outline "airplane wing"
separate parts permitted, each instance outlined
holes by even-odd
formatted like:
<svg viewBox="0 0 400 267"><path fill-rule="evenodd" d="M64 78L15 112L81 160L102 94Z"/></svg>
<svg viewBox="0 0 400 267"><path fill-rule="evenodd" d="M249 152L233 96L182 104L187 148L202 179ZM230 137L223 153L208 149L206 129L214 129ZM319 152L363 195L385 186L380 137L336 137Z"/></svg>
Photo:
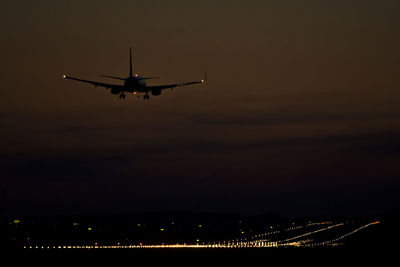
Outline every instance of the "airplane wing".
<svg viewBox="0 0 400 267"><path fill-rule="evenodd" d="M207 76L207 72L206 72L204 77L205 78L199 81L195 81L182 83L169 84L165 85L149 86L146 86L147 89L151 91L152 90L158 90L160 91L164 89L171 89L176 87L185 86L196 84L204 83L206 80Z"/></svg>
<svg viewBox="0 0 400 267"><path fill-rule="evenodd" d="M88 83L94 85L96 87L98 86L108 88L118 88L123 89L123 86L121 85L116 85L112 84L104 83L93 81L81 79L72 77L65 75L63 75L64 80L65 79L69 79L82 82Z"/></svg>

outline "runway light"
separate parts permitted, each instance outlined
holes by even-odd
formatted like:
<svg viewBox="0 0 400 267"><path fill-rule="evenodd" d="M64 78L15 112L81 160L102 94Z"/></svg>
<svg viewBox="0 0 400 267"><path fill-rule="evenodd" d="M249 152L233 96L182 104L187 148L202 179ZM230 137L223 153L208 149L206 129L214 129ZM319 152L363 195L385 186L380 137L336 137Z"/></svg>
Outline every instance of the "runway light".
<svg viewBox="0 0 400 267"><path fill-rule="evenodd" d="M327 230L345 225L344 223L330 224L326 225L326 223L314 223L312 224L320 227L312 228L305 228L308 226L291 227L286 230L293 229L307 229L305 231L294 235L288 236L281 240L272 242L266 239L262 238L262 236L279 233L281 231L269 232L265 234L256 235L252 238L248 239L244 238L239 238L235 240L231 240L220 242L212 242L199 244L200 238L193 239L198 243L188 244L185 243L181 244L178 243L173 245L162 243L161 244L145 245L143 243L139 243L139 245L124 245L119 242L114 245L103 246L105 245L98 246L97 241L94 245L84 246L76 246L66 245L57 247L53 245L52 249L80 249L84 248L91 249L100 249L135 248L157 249L161 248L165 249L172 248L239 248L262 247L311 247L334 246L340 246L344 244L339 242L349 236L363 229L380 223L380 221L374 221L359 227L350 232L347 232L340 236L333 239L320 242L316 242L309 238L310 236ZM35 249L49 249L52 247L46 246L24 246L24 248ZM165 231L167 230L161 227L160 231ZM246 232L241 230L239 232L243 234Z"/></svg>

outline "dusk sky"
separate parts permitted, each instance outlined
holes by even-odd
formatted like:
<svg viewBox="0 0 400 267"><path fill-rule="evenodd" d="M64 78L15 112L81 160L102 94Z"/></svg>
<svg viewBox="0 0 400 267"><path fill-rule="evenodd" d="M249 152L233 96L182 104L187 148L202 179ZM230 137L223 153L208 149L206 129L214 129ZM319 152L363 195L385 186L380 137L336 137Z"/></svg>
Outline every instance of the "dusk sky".
<svg viewBox="0 0 400 267"><path fill-rule="evenodd" d="M34 215L83 214L106 214L161 211L226 212L257 214L272 211L285 215L310 215L333 214L359 215L400 210L400 0L315 0L189 1L185 0L53 1L25 1L0 1L0 89L0 184L2 206L11 214ZM116 82L98 75L129 76L129 49L132 45L134 56L134 73L162 78L147 82L153 85L198 80L208 71L208 83L169 90L147 101L129 94L124 101L103 88L63 79L63 74L95 81Z"/></svg>

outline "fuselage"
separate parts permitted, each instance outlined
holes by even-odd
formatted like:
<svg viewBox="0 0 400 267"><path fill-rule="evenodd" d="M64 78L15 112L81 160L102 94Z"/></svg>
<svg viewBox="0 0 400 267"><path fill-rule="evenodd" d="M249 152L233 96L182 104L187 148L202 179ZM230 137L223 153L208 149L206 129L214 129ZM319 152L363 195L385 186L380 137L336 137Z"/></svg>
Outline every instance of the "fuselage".
<svg viewBox="0 0 400 267"><path fill-rule="evenodd" d="M145 81L142 77L142 76L135 74L135 75L131 77L128 77L125 79L124 88L125 86L124 90L128 92L144 92L146 87L146 85Z"/></svg>

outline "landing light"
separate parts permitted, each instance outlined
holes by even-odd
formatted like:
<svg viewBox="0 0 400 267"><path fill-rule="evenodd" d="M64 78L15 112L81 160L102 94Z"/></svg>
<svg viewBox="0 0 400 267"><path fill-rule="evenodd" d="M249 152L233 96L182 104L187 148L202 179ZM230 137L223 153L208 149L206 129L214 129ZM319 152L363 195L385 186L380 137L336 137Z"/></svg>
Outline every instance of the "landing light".
<svg viewBox="0 0 400 267"><path fill-rule="evenodd" d="M66 78L66 75L65 74L61 77Z"/></svg>

